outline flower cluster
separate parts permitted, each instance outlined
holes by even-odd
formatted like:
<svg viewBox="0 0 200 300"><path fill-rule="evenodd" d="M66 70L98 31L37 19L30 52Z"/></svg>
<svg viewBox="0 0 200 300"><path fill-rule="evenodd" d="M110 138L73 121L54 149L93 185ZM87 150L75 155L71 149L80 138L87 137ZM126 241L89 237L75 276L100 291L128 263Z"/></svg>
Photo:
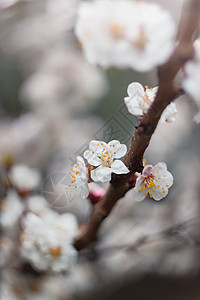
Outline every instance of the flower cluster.
<svg viewBox="0 0 200 300"><path fill-rule="evenodd" d="M157 201L160 200L165 197L168 193L168 189L172 186L173 182L173 177L169 171L167 171L167 167L165 163L158 163L156 166L148 165L144 168L142 174L139 175L136 181L136 184L134 189L133 190L133 199L136 201L141 201L149 194L150 198L152 198Z"/></svg>
<svg viewBox="0 0 200 300"><path fill-rule="evenodd" d="M14 165L11 169L9 173L9 176L12 184L15 188L21 195L24 194L25 194L37 188L38 187L41 180L41 176L40 172L36 169L30 168L24 164L20 164L22 165Z"/></svg>
<svg viewBox="0 0 200 300"><path fill-rule="evenodd" d="M67 178L71 181L70 182L67 187L75 189L79 198L84 198L89 197L90 201L98 202L100 199L99 195L93 192L98 189L96 185L92 193L89 194L88 181L100 182L104 183L110 181L112 173L119 174L126 174L130 172L126 165L119 159L125 155L127 151L127 147L116 140L110 141L108 144L102 141L98 141L92 140L89 146L89 150L84 151L84 158L87 159L89 166L89 177L83 159L80 157L77 158L77 163L71 170ZM143 200L149 193L150 197L159 200L167 196L168 190L173 183L173 178L170 172L168 171L165 163L159 163L154 167L151 165L147 165L139 176L135 173L133 176L134 180L130 179L130 183L134 182L133 196L134 200L139 201ZM104 194L100 188L100 196Z"/></svg>
<svg viewBox="0 0 200 300"><path fill-rule="evenodd" d="M129 97L125 97L124 100L128 110L130 113L136 116L143 116L147 111L154 100L157 92L158 91L158 87L151 88L149 89L147 85L144 90L143 86L140 83L134 82L130 84L129 85L127 90L128 96ZM176 106L174 102L172 102L164 111L161 117L161 122L168 122L166 123L174 122L176 118L177 113Z"/></svg>
<svg viewBox="0 0 200 300"><path fill-rule="evenodd" d="M66 190L69 203L76 198L83 199L88 197L89 191L88 183L92 178L92 181L105 183L111 181L111 173L120 174L125 174L129 173L129 169L125 165L119 158L125 156L127 149L126 145L120 143L119 141L115 140L110 141L108 144L102 141L98 141L92 140L89 146L89 150L84 151L84 157L87 161L89 165L89 168L86 167L84 161L82 157L77 157L77 163L70 170L63 182L66 186Z"/></svg>
<svg viewBox="0 0 200 300"><path fill-rule="evenodd" d="M195 101L199 109L199 111L195 117L195 120L198 124L200 121L200 103L199 88L200 68L200 39L197 39L194 45L195 49L195 55L194 59L188 62L185 67L186 77L183 82L183 86L185 90L188 94L192 96L192 97Z"/></svg>
<svg viewBox="0 0 200 300"><path fill-rule="evenodd" d="M125 1L119 0L114 1L110 0L97 0L93 2L85 2L80 5L78 17L78 22L76 28L76 33L81 43L86 56L89 62L93 64L98 64L104 67L109 67L113 66L123 68L130 67L139 71L147 71L164 62L171 53L172 45L172 40L174 32L174 25L172 19L169 14L157 5L141 1L133 1L129 0Z"/></svg>
<svg viewBox="0 0 200 300"><path fill-rule="evenodd" d="M45 270L49 270L57 272L68 271L71 266L73 266L77 259L78 253L72 245L77 229L77 222L75 217L71 214L64 214L60 215L53 211L49 211L47 215L38 216L32 213L28 213L25 217L22 223L23 231L20 237L22 252L22 256L27 260L33 264L37 269L45 271Z"/></svg>

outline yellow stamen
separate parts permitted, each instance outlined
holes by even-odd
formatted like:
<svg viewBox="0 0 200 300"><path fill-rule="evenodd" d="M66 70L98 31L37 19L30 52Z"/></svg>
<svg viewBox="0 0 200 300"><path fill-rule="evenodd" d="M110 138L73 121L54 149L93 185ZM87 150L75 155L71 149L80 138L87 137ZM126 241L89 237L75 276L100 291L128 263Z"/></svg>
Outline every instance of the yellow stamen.
<svg viewBox="0 0 200 300"><path fill-rule="evenodd" d="M115 38L122 38L124 34L124 30L123 27L117 24L112 24L110 27L111 32Z"/></svg>
<svg viewBox="0 0 200 300"><path fill-rule="evenodd" d="M151 188L155 186L155 184L152 180L151 183L150 181L148 187Z"/></svg>
<svg viewBox="0 0 200 300"><path fill-rule="evenodd" d="M54 248L50 247L49 249L54 259L56 259L61 253L61 248L60 247Z"/></svg>
<svg viewBox="0 0 200 300"><path fill-rule="evenodd" d="M146 46L147 40L146 34L143 28L141 27L139 35L137 39L134 43L134 46L140 50L144 50L145 46Z"/></svg>

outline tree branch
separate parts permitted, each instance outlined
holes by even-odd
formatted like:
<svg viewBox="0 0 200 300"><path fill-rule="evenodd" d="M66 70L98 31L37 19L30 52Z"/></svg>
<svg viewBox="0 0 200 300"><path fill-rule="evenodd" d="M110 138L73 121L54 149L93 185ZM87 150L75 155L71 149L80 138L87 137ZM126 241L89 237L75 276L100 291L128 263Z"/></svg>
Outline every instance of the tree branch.
<svg viewBox="0 0 200 300"><path fill-rule="evenodd" d="M80 236L75 240L74 245L78 250L80 250L86 247L95 240L99 228L104 219L108 216L118 200L122 198L130 188L128 181L135 172L141 172L143 167L142 161L144 153L150 142L152 136L157 126L159 120L165 108L181 93L181 89L177 88L174 83L175 77L186 61L192 58L194 54L193 43L193 35L198 27L200 12L200 0L190 0L182 14L179 31L179 37L178 44L168 61L158 68L158 82L159 88L155 99L148 111L141 120L131 140L131 144L128 152L124 160L124 162L131 172L125 175L119 175L113 174L110 184L106 193L102 198L101 201L94 205L89 221L81 227Z"/></svg>

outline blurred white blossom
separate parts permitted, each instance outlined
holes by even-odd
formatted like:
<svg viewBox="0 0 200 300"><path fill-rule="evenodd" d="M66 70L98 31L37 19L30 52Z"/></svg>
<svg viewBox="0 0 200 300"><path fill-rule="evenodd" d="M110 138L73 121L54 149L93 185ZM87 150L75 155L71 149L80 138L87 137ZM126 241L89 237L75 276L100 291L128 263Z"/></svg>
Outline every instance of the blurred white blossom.
<svg viewBox="0 0 200 300"><path fill-rule="evenodd" d="M22 192L29 192L38 188L41 182L41 176L40 172L37 169L31 168L24 164L20 164L22 165L13 165L9 173L9 177L13 186L19 191Z"/></svg>
<svg viewBox="0 0 200 300"><path fill-rule="evenodd" d="M13 191L9 191L7 195L3 200L1 204L1 216L0 221L2 228L5 228L5 230L9 229L13 230L15 228L16 231L17 229L17 223L24 209L24 207L18 195Z"/></svg>
<svg viewBox="0 0 200 300"><path fill-rule="evenodd" d="M98 64L104 67L110 67L112 66L126 68L131 67L139 71L147 71L164 62L170 54L172 49L172 39L174 32L174 25L170 15L156 4L140 1L120 1L122 0L112 1L99 0L92 2L85 2L80 5L76 33L83 47L83 50L89 62L94 64Z"/></svg>
<svg viewBox="0 0 200 300"><path fill-rule="evenodd" d="M36 195L32 196L29 196L26 200L27 209L34 213L35 214L40 216L40 215L42 216L48 213L49 211L49 206L47 201L40 195Z"/></svg>
<svg viewBox="0 0 200 300"><path fill-rule="evenodd" d="M125 97L124 100L129 112L134 115L137 116L143 116L148 110L155 98L159 87L155 87L150 89L146 85L145 90L141 84L137 82L132 82L134 83L129 84L127 91L129 97ZM161 117L161 122L165 122L170 123L175 121L177 113L176 106L174 102L172 102L172 103L168 105L166 109L164 111Z"/></svg>
<svg viewBox="0 0 200 300"><path fill-rule="evenodd" d="M78 253L75 249L72 244L77 230L77 224L76 217L71 214L64 214L60 215L57 213L52 211L50 219L48 216L44 215L40 217L32 213L28 213L24 218L22 223L23 231L20 238L21 244L22 256L27 260L33 264L37 269L45 271L49 270L50 271L60 272L63 271L69 271L70 269L75 263L77 261Z"/></svg>

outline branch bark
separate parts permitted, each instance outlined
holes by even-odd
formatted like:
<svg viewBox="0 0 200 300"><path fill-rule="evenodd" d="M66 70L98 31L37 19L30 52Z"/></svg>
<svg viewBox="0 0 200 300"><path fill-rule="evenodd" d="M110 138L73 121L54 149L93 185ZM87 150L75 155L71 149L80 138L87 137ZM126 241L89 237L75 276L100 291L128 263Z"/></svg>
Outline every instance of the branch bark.
<svg viewBox="0 0 200 300"><path fill-rule="evenodd" d="M158 68L158 84L159 88L155 99L148 111L141 120L131 140L131 144L128 152L124 160L124 162L131 172L125 175L119 175L113 174L112 179L106 193L102 198L101 201L94 205L89 221L81 227L80 236L74 241L74 245L78 251L86 247L95 240L99 228L103 221L110 213L119 199L123 197L130 188L128 181L135 172L141 172L143 166L142 162L144 153L150 142L152 136L157 126L159 120L165 108L176 98L180 95L181 91L174 83L175 77L184 64L193 57L194 53L193 44L193 36L198 27L200 12L200 0L190 0L185 7L181 19L178 32L178 44L167 62Z"/></svg>

